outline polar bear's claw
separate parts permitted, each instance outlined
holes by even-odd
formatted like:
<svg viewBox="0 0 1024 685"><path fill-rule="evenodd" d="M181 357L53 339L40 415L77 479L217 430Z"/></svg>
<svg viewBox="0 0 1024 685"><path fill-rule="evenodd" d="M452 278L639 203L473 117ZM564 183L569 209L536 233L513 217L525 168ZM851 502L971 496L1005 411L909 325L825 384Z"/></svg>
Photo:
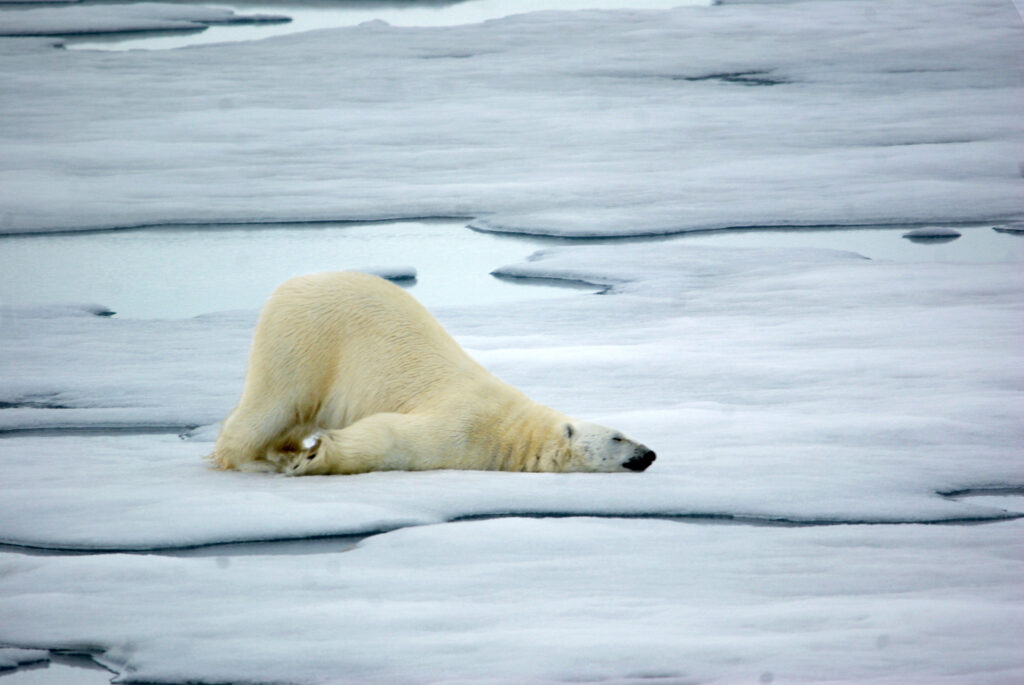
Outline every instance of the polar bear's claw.
<svg viewBox="0 0 1024 685"><path fill-rule="evenodd" d="M293 476L320 473L318 468L323 466L322 460L316 460L321 454L322 434L318 432L305 438L301 443L301 450L292 456L290 462L284 470L287 475Z"/></svg>

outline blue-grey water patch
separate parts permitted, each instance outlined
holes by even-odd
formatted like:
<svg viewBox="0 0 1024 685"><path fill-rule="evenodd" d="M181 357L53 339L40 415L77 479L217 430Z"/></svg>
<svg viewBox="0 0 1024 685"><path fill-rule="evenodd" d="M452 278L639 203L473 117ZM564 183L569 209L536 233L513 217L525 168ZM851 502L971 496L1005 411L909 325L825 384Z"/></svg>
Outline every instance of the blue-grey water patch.
<svg viewBox="0 0 1024 685"><path fill-rule="evenodd" d="M179 318L219 311L259 308L275 287L292 276L321 271L356 269L405 273L415 269L417 279L401 282L428 307L476 305L571 295L571 291L554 282L496 278L488 274L498 267L521 262L538 249L555 244L576 244L609 241L556 239L483 233L466 229L462 219L361 223L204 226L0 237L0 304L22 305L77 302L98 302L124 318ZM629 241L682 241L694 245L753 248L762 247L824 248L853 251L875 260L934 262L1024 262L1024 236L996 231L987 226L956 227L962 237L950 242L914 242L901 238L907 227L782 230L778 229L713 231L654 238L617 239ZM601 292L596 285L582 291Z"/></svg>
<svg viewBox="0 0 1024 685"><path fill-rule="evenodd" d="M259 308L277 285L299 274L352 269L403 273L414 267L417 279L398 280L428 307L494 303L536 298L562 297L572 291L549 286L525 287L491 277L488 272L501 265L521 261L538 248L538 242L483 234L468 230L461 220L425 220L354 224L301 224L250 226L201 226L0 237L0 304L36 304L72 302L99 302L124 318L179 318L219 311Z"/></svg>

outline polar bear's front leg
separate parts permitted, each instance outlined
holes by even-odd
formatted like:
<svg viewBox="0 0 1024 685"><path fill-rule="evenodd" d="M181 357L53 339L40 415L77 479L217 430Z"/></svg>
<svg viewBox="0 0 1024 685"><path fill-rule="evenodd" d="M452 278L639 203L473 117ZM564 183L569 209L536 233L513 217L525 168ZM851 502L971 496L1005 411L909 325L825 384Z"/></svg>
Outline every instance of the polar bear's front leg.
<svg viewBox="0 0 1024 685"><path fill-rule="evenodd" d="M427 417L394 413L379 413L364 418L343 429L319 431L308 437L302 444L302 448L285 468L284 472L289 475L351 474L383 470L414 470L437 467L431 465L443 446Z"/></svg>

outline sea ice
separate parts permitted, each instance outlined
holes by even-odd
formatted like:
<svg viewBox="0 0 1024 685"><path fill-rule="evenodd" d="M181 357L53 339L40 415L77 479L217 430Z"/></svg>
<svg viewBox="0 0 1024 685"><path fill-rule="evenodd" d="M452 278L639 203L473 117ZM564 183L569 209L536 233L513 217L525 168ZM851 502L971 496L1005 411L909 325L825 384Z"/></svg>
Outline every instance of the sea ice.
<svg viewBox="0 0 1024 685"><path fill-rule="evenodd" d="M934 223L1019 219L1022 81L1024 28L1012 5L1004 0L868 0L619 11L533 13L474 25L426 28L392 27L381 22L246 43L118 54L53 49L40 42L0 41L0 231L8 233L178 223L476 216L479 229L580 236L650 234L719 227Z"/></svg>
<svg viewBox="0 0 1024 685"><path fill-rule="evenodd" d="M4 670L12 669L22 665L36 663L45 662L49 660L49 654L46 650L24 649L5 647L0 647L0 673Z"/></svg>
<svg viewBox="0 0 1024 685"><path fill-rule="evenodd" d="M1014 234L1024 234L1024 222L1016 222L1010 224L993 227L993 230L1000 232Z"/></svg>
<svg viewBox="0 0 1024 685"><path fill-rule="evenodd" d="M642 241L548 249L496 273L522 279L577 279L607 287L606 295L437 310L440 320L479 362L544 404L621 429L657 449L659 461L645 474L388 473L302 479L209 470L201 458L241 389L255 311L212 313L186 320L121 320L99 305L0 308L0 541L33 547L128 550L386 531L343 553L174 558L165 554L46 556L0 552L0 643L21 648L94 650L127 679L146 682L565 682L801 682L1004 685L1024 680L1024 523L1004 500L1021 492L1024 276L1015 264L891 263L836 251L708 248ZM584 235L649 233L724 226L942 222L1019 217L1021 25L1007 2L867 0L618 12L550 13L444 29L398 29L379 24L247 44L155 53L101 54L52 50L40 39L0 39L0 229L8 233L202 221L477 215L480 229ZM577 518L453 520L511 514L629 516L640 520ZM652 519L685 516L709 525Z"/></svg>
<svg viewBox="0 0 1024 685"><path fill-rule="evenodd" d="M201 30L212 24L271 22L287 22L289 17L273 15L239 15L229 9L192 5L149 3L95 5L10 11L0 10L0 36L60 36L65 35L187 30Z"/></svg>
<svg viewBox="0 0 1024 685"><path fill-rule="evenodd" d="M826 682L844 684L1010 685L1024 678L1024 642L1019 627L1024 619L1024 521L974 526L841 526L797 529L693 525L661 521L605 521L581 518L557 520L504 519L419 527L376 536L343 553L185 558L150 555L39 557L0 554L0 641L49 647L90 645L100 662L122 673L129 682L451 683L662 682Z"/></svg>
<svg viewBox="0 0 1024 685"><path fill-rule="evenodd" d="M1002 509L941 497L939 492L1019 486L1020 417L1013 410L1024 387L1024 353L1019 345L1023 276L1014 264L929 264L877 262L850 253L818 250L722 249L642 242L550 249L503 271L523 277L581 279L610 286L608 295L438 311L440 318L478 361L544 404L621 429L659 452L658 463L645 474L586 475L447 472L297 479L210 471L202 460L217 429L205 427L183 442L175 434L223 419L240 392L255 312L233 312L176 321L123 320L89 315L34 317L31 310L7 309L0 335L1 450L10 454L46 454L46 460L0 459L0 476L11 486L0 503L0 541L47 547L149 548L316 535L364 533L412 524L505 513L697 516L805 522L981 520L1011 516Z"/></svg>

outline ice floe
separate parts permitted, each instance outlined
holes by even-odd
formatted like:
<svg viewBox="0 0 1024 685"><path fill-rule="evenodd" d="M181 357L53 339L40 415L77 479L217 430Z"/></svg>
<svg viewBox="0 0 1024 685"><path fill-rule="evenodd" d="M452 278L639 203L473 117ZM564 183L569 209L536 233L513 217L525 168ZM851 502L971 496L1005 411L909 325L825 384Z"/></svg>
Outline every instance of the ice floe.
<svg viewBox="0 0 1024 685"><path fill-rule="evenodd" d="M661 682L796 682L1009 685L1024 677L1021 634L1024 523L1017 521L984 526L779 528L707 527L660 521L538 520L507 519L412 528L371 538L345 553L187 558L146 555L35 557L0 554L0 640L44 646L89 645L98 659L130 682L450 683Z"/></svg>
<svg viewBox="0 0 1024 685"><path fill-rule="evenodd" d="M146 555L33 556L0 552L0 644L49 649L88 649L129 680L149 682L476 682L519 683L600 677L608 682L829 680L836 683L1010 685L1024 676L1021 639L1023 546L1019 508L1004 503L1021 489L1019 404L1024 383L1019 324L1024 277L1016 264L886 263L838 251L695 248L684 243L638 242L554 248L506 270L522 278L581 278L609 287L605 296L439 310L439 317L478 360L544 403L622 428L658 449L659 462L645 474L388 473L300 479L209 470L202 460L217 429L209 424L182 441L175 433L131 434L123 429L154 423L207 424L223 416L238 394L255 311L162 321L95 316L96 307L6 308L0 328L0 418L9 430L50 426L50 434L11 432L0 438L0 541L34 547L157 551ZM311 546L301 555L213 548L209 556L178 558L167 548L342 534L370 536L349 552ZM445 523L462 518L518 515L547 517ZM577 513L638 519L556 518ZM960 521L987 525L883 525ZM805 527L759 526L788 521Z"/></svg>
<svg viewBox="0 0 1024 685"><path fill-rule="evenodd" d="M875 262L837 251L694 248L681 243L642 242L552 249L506 271L524 277L581 279L610 286L607 295L438 311L440 318L480 362L546 405L623 429L660 453L656 467L638 477L449 472L298 479L209 471L203 462L216 428L239 394L255 312L225 313L178 321L123 320L85 315L40 319L8 310L0 332L1 448L8 454L46 454L46 459L0 460L3 482L14 484L0 503L0 541L47 547L132 549L336 534L357 534L407 525L509 513L708 517L811 523L982 520L1016 515L938 494L967 488L1019 486L1020 419L1013 410L1024 384L1019 325L1024 278L1015 264L908 264Z"/></svg>
<svg viewBox="0 0 1024 685"><path fill-rule="evenodd" d="M9 233L188 222L477 216L479 229L564 235L652 234L715 227L897 224L1012 219L1020 216L1021 73L1018 50L1024 30L1012 4L997 0L873 1L681 7L671 10L532 13L465 27L410 28L376 23L254 42L169 51L116 54L48 49L43 43L0 42L0 120L0 231Z"/></svg>
<svg viewBox="0 0 1024 685"><path fill-rule="evenodd" d="M44 650L24 649L5 647L0 647L0 671L11 669L27 664L39 663L49 661L49 653Z"/></svg>
<svg viewBox="0 0 1024 685"><path fill-rule="evenodd" d="M201 30L212 24L278 22L290 21L287 16L255 14L240 15L229 9L202 6L164 3L134 3L109 5L93 4L80 6L9 11L0 10L0 36L50 36L157 31L190 31Z"/></svg>

